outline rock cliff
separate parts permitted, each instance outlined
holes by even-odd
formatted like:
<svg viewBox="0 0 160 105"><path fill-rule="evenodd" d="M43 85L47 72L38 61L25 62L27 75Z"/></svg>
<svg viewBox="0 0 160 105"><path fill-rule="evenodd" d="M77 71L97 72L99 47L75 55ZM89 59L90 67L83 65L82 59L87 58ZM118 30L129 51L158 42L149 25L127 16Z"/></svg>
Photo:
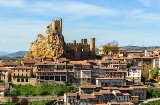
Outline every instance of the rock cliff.
<svg viewBox="0 0 160 105"><path fill-rule="evenodd" d="M53 29L52 26L52 24L51 24L47 27L46 32L46 34L44 36L40 34L38 36L36 40L30 44L30 49L28 53L23 57L25 58L32 59L38 57L43 57L57 59L63 56L64 54L65 56L65 44L63 35L58 33L58 31Z"/></svg>

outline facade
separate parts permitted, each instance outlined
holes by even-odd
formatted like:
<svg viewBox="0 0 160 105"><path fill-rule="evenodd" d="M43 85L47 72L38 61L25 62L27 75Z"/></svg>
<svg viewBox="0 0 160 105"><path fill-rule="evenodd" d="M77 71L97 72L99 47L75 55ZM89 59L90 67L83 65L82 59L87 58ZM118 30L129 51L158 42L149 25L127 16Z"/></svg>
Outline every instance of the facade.
<svg viewBox="0 0 160 105"><path fill-rule="evenodd" d="M98 85L84 85L79 88L79 92L77 93L70 93L64 94L64 105L78 105L76 104L83 105L95 105L99 104L100 105L104 103L107 103L107 105L111 104L116 105L132 105L137 104L139 100L144 100L142 99L146 98L146 90L147 87L145 86L138 85L134 86L122 87L102 87Z"/></svg>
<svg viewBox="0 0 160 105"><path fill-rule="evenodd" d="M142 56L133 55L129 55L128 57L133 59L132 62L132 66L142 67L141 68L141 76L144 78L148 79L149 77L149 72L153 67L153 57L148 56L144 56L140 57Z"/></svg>
<svg viewBox="0 0 160 105"><path fill-rule="evenodd" d="M11 70L8 68L4 68L0 67L0 78L1 84L3 82L4 83L8 83L11 78L10 79L11 75L10 77Z"/></svg>
<svg viewBox="0 0 160 105"><path fill-rule="evenodd" d="M127 74L127 78L126 79L131 82L138 84L142 83L141 82L141 67L131 66L128 70Z"/></svg>
<svg viewBox="0 0 160 105"><path fill-rule="evenodd" d="M26 67L22 66L24 67L17 67L11 68L11 82L14 84L23 84L21 85L31 84L30 81L31 83L30 79L31 81L32 73L32 68Z"/></svg>

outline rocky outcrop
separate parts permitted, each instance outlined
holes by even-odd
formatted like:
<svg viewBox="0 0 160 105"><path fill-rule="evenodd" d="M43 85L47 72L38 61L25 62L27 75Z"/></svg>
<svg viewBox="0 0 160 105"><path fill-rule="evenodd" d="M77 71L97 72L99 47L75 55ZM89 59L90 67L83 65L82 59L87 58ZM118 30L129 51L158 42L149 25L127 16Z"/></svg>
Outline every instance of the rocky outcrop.
<svg viewBox="0 0 160 105"><path fill-rule="evenodd" d="M63 35L59 34L58 31L54 30L51 26L50 24L47 28L46 33L44 36L40 34L38 36L36 40L30 44L30 49L28 53L23 57L25 58L32 59L38 57L43 57L57 59L63 56L64 54L65 56L65 44Z"/></svg>

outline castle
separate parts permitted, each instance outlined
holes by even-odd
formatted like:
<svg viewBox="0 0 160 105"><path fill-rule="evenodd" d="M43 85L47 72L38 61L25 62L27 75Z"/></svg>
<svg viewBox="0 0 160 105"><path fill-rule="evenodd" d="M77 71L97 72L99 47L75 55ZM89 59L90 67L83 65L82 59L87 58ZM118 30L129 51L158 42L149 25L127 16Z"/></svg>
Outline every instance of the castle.
<svg viewBox="0 0 160 105"><path fill-rule="evenodd" d="M90 43L87 43L87 39L81 39L81 43L76 43L76 40L73 40L72 43L65 43L64 38L62 34L62 19L58 19L60 20L52 20L52 22L48 27L47 25L46 33L44 36L40 34L38 36L36 40L36 41L31 43L29 52L28 53L25 57L26 58L30 58L43 57L57 59L63 57L74 60L90 59L94 59L96 57L95 52L95 38L90 38Z"/></svg>

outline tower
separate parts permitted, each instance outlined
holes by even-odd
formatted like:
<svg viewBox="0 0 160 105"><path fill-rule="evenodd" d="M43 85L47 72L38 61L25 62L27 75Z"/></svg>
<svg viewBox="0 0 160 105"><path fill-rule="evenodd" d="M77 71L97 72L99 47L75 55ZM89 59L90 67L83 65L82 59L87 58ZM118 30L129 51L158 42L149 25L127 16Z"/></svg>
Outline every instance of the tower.
<svg viewBox="0 0 160 105"><path fill-rule="evenodd" d="M95 54L95 38L90 38L90 51L94 52Z"/></svg>
<svg viewBox="0 0 160 105"><path fill-rule="evenodd" d="M58 32L58 33L62 35L62 18L58 19L60 20L52 20L52 28Z"/></svg>

